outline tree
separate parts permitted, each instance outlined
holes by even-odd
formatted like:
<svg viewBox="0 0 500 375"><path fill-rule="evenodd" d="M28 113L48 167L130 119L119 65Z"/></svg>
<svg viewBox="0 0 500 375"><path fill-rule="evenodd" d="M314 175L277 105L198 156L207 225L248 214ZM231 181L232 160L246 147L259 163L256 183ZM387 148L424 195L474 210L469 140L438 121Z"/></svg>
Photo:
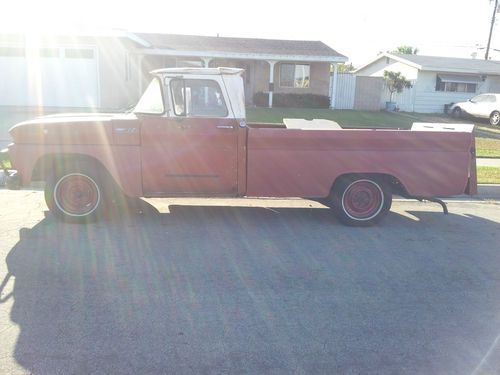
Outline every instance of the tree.
<svg viewBox="0 0 500 375"><path fill-rule="evenodd" d="M392 102L394 92L401 93L406 88L411 88L412 86L411 82L406 79L400 72L396 72L384 70L384 75L383 77L388 89L390 93L390 102Z"/></svg>
<svg viewBox="0 0 500 375"><path fill-rule="evenodd" d="M415 56L418 52L418 48L410 46L399 46L394 50L393 49L392 53L405 54L415 54Z"/></svg>
<svg viewBox="0 0 500 375"><path fill-rule="evenodd" d="M342 63L337 65L339 74L340 73L346 73L351 72L355 70L355 67L351 64L353 63Z"/></svg>

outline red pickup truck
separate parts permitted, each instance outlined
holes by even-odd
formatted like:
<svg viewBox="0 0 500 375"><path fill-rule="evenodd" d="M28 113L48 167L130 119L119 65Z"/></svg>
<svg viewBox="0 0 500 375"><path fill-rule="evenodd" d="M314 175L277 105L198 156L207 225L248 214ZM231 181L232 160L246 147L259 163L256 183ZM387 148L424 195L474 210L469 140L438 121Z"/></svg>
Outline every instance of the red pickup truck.
<svg viewBox="0 0 500 375"><path fill-rule="evenodd" d="M351 225L367 225L377 221L390 210L393 194L422 200L476 192L473 126L422 124L414 124L411 130L343 129L332 121L285 119L283 124L246 124L244 92L240 69L224 68L178 68L153 71L154 78L132 112L120 114L82 114L46 116L15 125L10 131L13 141L8 150L15 172L10 172L10 185L28 186L31 181L46 181L45 196L48 207L58 218L69 221L88 221L99 217L114 194L122 193L129 197L300 197L319 201L332 208L342 222Z"/></svg>

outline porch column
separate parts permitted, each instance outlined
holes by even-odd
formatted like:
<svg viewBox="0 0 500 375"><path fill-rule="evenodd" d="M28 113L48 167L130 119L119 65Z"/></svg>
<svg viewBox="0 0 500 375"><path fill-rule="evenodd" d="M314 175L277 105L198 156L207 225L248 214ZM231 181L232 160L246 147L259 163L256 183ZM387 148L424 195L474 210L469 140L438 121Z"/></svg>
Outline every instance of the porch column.
<svg viewBox="0 0 500 375"><path fill-rule="evenodd" d="M139 71L138 80L138 89L139 91L138 95L139 99L142 95L143 93L143 60L144 56L142 55L138 55L138 73Z"/></svg>
<svg viewBox="0 0 500 375"><path fill-rule="evenodd" d="M204 57L200 59L204 62L203 63L204 67L207 68L209 67L209 64L213 58L208 57Z"/></svg>
<svg viewBox="0 0 500 375"><path fill-rule="evenodd" d="M338 80L338 67L337 63L332 63L334 68L334 70L333 75L331 80L330 101L330 109L335 109L336 101L337 84Z"/></svg>
<svg viewBox="0 0 500 375"><path fill-rule="evenodd" d="M266 61L268 62L270 66L269 83L269 100L268 104L269 108L272 108L273 102L274 81L274 67L277 61L270 60Z"/></svg>

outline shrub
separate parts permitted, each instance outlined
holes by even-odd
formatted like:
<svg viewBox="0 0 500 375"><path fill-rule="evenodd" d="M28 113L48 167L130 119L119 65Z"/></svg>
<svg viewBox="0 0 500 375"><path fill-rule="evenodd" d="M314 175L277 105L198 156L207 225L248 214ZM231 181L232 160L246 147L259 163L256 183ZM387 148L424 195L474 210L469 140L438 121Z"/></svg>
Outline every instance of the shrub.
<svg viewBox="0 0 500 375"><path fill-rule="evenodd" d="M329 97L325 95L310 94L274 93L273 96L273 107L284 107L307 108L329 108L330 102ZM259 92L254 95L254 105L261 107L268 107L268 93Z"/></svg>

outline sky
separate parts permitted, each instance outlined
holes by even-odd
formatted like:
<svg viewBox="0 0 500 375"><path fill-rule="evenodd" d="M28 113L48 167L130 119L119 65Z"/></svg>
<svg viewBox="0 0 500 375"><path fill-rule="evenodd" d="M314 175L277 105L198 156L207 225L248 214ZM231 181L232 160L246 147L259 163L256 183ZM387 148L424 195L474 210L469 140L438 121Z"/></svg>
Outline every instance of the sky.
<svg viewBox="0 0 500 375"><path fill-rule="evenodd" d="M421 55L471 57L471 53L478 52L478 58L484 58L484 49L478 51L476 46L484 47L487 41L494 4L489 0L326 0L289 1L273 0L221 1L211 0L158 1L145 0L130 2L125 1L85 0L80 1L60 0L18 1L4 0L4 11L0 13L0 31L39 33L43 32L64 33L105 33L115 29L124 29L130 31L222 36L282 39L320 40L349 58L354 65L359 67L375 57L379 52L391 50L400 45L410 45L418 48ZM500 50L500 21L498 21L493 35L492 47ZM500 53L493 52L493 58L500 60Z"/></svg>

